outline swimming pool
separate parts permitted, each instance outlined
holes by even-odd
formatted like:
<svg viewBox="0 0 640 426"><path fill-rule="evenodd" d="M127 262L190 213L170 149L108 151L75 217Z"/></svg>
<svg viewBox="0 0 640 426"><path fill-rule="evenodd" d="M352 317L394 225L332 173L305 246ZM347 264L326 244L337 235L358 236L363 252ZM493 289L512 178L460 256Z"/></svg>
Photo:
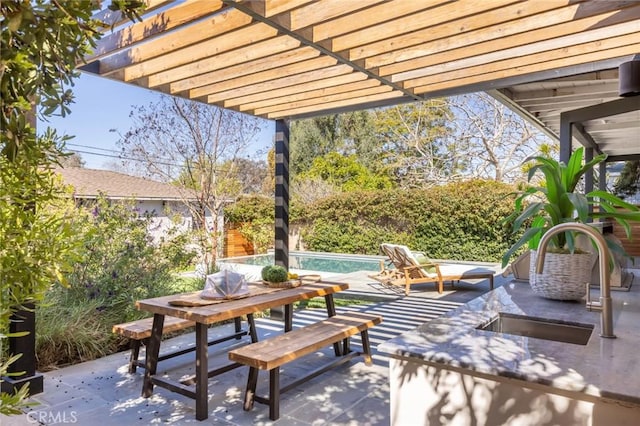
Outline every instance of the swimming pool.
<svg viewBox="0 0 640 426"><path fill-rule="evenodd" d="M289 252L289 269L296 273L319 272L323 275L334 273L339 273L343 274L359 271L379 271L380 267L379 262L385 258L381 256L369 256L327 253L313 252ZM217 262L220 269L229 269L246 274L250 274L254 277L250 279L259 279L259 273L262 267L274 264L274 254L267 254L221 259Z"/></svg>

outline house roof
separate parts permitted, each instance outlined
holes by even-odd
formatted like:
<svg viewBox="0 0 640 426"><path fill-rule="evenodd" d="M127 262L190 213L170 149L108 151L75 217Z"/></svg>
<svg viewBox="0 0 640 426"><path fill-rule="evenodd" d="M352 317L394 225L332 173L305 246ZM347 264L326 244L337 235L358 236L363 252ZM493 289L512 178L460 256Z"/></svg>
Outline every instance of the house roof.
<svg viewBox="0 0 640 426"><path fill-rule="evenodd" d="M64 183L74 187L74 198L97 198L101 193L111 199L129 199L134 198L138 200L184 200L189 193L187 189L180 189L173 185L111 171L73 167L56 169L56 172L62 176Z"/></svg>
<svg viewBox="0 0 640 426"><path fill-rule="evenodd" d="M148 6L143 22L129 24L118 14L104 10L99 17L117 26L112 33L109 29L79 69L112 79L269 119L293 119L396 104L477 91L488 91L542 127L549 135L557 137L557 117L571 108L595 105L618 95L612 89L617 82L617 67L640 52L640 1L553 0L537 1L503 0L360 0L356 1L334 0L193 0L187 1L145 0ZM640 134L637 114L629 114L612 123L585 123L576 134L579 142L587 141L603 151L612 150L619 158L632 154L628 136ZM640 96L630 103L640 105Z"/></svg>

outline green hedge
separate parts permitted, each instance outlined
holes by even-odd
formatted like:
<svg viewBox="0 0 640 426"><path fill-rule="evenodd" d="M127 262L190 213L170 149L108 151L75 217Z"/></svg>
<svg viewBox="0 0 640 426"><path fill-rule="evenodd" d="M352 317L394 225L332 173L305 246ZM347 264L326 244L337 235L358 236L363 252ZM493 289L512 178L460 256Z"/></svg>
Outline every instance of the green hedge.
<svg viewBox="0 0 640 426"><path fill-rule="evenodd" d="M516 189L512 186L492 181L472 180L428 189L364 191L343 193L323 200L311 206L292 206L291 223L301 226L302 240L307 250L328 252L362 254L380 254L379 245L384 242L390 242L407 245L413 249L423 251L432 258L499 262L503 254L517 239L503 221L513 210L513 197L509 196ZM225 213L228 220L241 222L260 221L272 232L273 216L273 198L248 197L228 208Z"/></svg>
<svg viewBox="0 0 640 426"><path fill-rule="evenodd" d="M309 250L316 251L368 254L378 254L381 242L391 242L405 244L413 249L426 252L429 257L447 259L487 261L497 262L517 238L510 235L510 229L501 221L513 211L513 200L508 195L515 189L511 186L491 181L474 180L423 190L360 192L346 193L326 199L309 209L303 219L303 240Z"/></svg>

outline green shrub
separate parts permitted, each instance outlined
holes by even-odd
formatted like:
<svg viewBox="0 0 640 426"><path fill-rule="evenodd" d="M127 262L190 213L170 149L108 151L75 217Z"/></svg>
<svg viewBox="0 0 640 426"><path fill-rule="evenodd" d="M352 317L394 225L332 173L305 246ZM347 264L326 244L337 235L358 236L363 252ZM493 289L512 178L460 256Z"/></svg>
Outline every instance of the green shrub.
<svg viewBox="0 0 640 426"><path fill-rule="evenodd" d="M473 180L424 190L355 192L341 194L325 199L308 209L306 216L301 220L303 241L309 250L316 251L367 254L378 254L381 242L391 242L409 245L412 249L423 251L433 258L498 262L507 248L513 244L517 239L502 222L512 211L512 198L507 196L515 189L511 186L491 181Z"/></svg>
<svg viewBox="0 0 640 426"><path fill-rule="evenodd" d="M171 235L155 244L147 229L150 218L140 218L129 203L115 203L111 206L104 198L99 198L91 209L77 209L74 218L78 235L85 242L83 256L75 265L72 272L67 276L68 288L52 287L44 297L46 302L37 308L36 322L37 332L37 356L40 369L92 359L114 351L124 342L110 332L114 324L138 319L147 315L134 307L136 300L202 288L201 280L179 278L173 272L192 260L195 254L185 248L189 238L184 235Z"/></svg>
<svg viewBox="0 0 640 426"><path fill-rule="evenodd" d="M288 277L288 273L286 269L282 266L278 265L269 265L262 268L261 272L261 276L264 281L273 282L283 282L287 281Z"/></svg>

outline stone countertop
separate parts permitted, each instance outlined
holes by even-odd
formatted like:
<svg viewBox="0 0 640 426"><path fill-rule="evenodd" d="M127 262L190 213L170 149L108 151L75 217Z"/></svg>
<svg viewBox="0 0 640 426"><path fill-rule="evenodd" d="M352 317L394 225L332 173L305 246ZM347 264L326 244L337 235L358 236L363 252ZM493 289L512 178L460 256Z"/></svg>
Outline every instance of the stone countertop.
<svg viewBox="0 0 640 426"><path fill-rule="evenodd" d="M400 358L409 358L431 364L459 368L484 376L497 376L550 386L563 391L640 404L640 288L632 287L630 292L612 291L615 339L600 338L600 313L587 311L583 302L567 302L548 300L535 295L527 283L510 282L473 300L462 306L378 346L379 351ZM499 312L515 314L560 321L595 325L587 345L580 345L498 333L475 329L496 317ZM600 292L592 290L592 298L597 299Z"/></svg>

